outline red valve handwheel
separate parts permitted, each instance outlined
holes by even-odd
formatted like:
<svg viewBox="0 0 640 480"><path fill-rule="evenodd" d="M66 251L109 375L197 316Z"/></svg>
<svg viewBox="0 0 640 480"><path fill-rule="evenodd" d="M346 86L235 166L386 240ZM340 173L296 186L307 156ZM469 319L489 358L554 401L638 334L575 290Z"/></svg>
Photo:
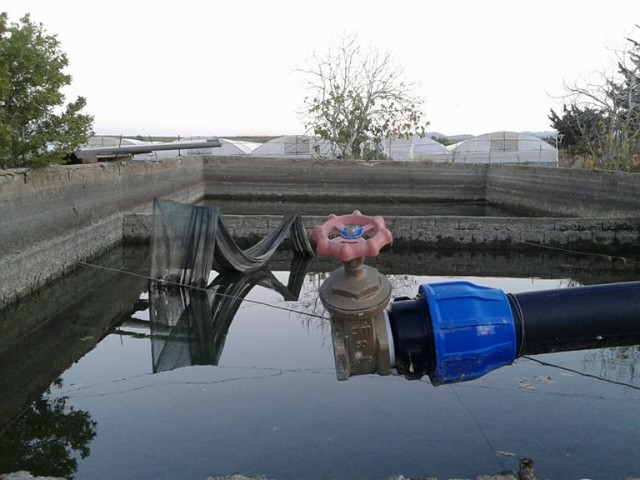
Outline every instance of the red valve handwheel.
<svg viewBox="0 0 640 480"><path fill-rule="evenodd" d="M366 257L375 257L384 246L392 242L392 234L385 226L384 219L380 216L371 217L363 215L357 210L350 215L336 216L332 214L324 224L313 228L311 239L316 243L316 252L320 255L327 255L343 262L347 262L357 258Z"/></svg>

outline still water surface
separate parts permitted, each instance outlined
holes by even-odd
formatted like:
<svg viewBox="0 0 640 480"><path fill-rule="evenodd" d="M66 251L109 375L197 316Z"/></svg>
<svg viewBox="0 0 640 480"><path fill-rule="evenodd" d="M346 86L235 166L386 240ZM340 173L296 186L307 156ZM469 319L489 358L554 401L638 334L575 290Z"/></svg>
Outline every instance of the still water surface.
<svg viewBox="0 0 640 480"><path fill-rule="evenodd" d="M78 479L205 479L210 475L262 475L276 479L383 479L393 475L470 478L517 467L518 457L534 458L538 477L555 479L639 477L638 435L640 431L640 349L631 347L539 355L502 368L472 382L433 387L427 379L410 381L398 376L364 376L337 381L329 320L305 314L325 315L315 291L327 274L325 263L308 265L297 300L284 300L282 293L259 285L242 290L246 300L231 308L233 315L215 326L205 324L156 328L150 324L148 284L138 282L136 307L115 319L103 338L77 361L58 373L40 400L0 438L0 474L21 456L24 465L43 465L41 474L66 471ZM602 259L534 253L527 255L452 252L434 252L427 258L394 254L381 257L379 268L391 278L394 296L414 296L420 283L463 278L512 293L636 279L636 268ZM116 290L122 275L113 272L101 290L80 301L88 304L61 310L69 323L91 310L91 301L124 302L125 294ZM273 266L273 277L286 287L291 276L284 261ZM67 450L37 446L55 437ZM111 260L121 269L124 253ZM2 368L17 368L5 359ZM175 318L181 312L165 308Z"/></svg>

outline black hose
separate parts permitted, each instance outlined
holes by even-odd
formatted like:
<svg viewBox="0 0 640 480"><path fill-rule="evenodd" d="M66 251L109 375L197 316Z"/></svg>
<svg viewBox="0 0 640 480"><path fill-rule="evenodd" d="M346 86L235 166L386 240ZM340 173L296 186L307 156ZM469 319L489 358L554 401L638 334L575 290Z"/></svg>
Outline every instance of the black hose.
<svg viewBox="0 0 640 480"><path fill-rule="evenodd" d="M640 282L627 282L564 289L522 293L508 295L512 308L517 336L517 356L564 351L640 344Z"/></svg>

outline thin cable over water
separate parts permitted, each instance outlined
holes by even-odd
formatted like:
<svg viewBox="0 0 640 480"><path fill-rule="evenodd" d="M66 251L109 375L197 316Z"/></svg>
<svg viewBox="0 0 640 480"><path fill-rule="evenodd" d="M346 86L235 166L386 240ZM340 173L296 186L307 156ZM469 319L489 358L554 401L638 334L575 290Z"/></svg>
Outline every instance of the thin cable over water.
<svg viewBox="0 0 640 480"><path fill-rule="evenodd" d="M497 449L495 449L492 443L485 432L483 428L475 416L472 411L463 401L459 395L456 389L453 385L449 385L450 389L453 393L459 403L467 412L471 418L481 434L489 448L494 455L494 457L501 468L506 470L506 467L499 455Z"/></svg>
<svg viewBox="0 0 640 480"><path fill-rule="evenodd" d="M280 310L325 320L330 320L328 317L295 309L257 300L236 297L212 291L204 287L200 287L169 281L162 281L147 275L132 272L112 267L103 266L84 261L70 259L65 256L40 253L41 255L64 260L79 266L117 273L143 279L150 281L155 281L165 285L178 287L198 291L202 291L223 297L268 307Z"/></svg>
<svg viewBox="0 0 640 480"><path fill-rule="evenodd" d="M596 375L590 374L566 367L537 359L530 356L522 356L522 358L535 362L541 365L566 371L582 376L613 384L631 388L636 390L640 390L640 386L635 385L623 382L613 380L602 377Z"/></svg>

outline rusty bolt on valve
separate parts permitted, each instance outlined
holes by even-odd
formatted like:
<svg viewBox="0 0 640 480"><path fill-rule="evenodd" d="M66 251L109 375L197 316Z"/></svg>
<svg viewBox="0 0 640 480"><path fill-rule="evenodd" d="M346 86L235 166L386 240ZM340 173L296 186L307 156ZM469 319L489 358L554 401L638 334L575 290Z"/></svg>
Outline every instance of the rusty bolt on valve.
<svg viewBox="0 0 640 480"><path fill-rule="evenodd" d="M314 228L312 235L318 254L331 256L343 262L343 266L333 271L321 286L319 292L320 298L325 308L330 314L337 380L347 380L350 376L374 373L388 375L394 363L394 345L385 309L391 298L391 286L389 281L374 268L364 264L364 258L377 256L381 248L392 242L391 232L386 228L383 218L365 216L356 210L352 214L340 216L331 215L323 225Z"/></svg>

